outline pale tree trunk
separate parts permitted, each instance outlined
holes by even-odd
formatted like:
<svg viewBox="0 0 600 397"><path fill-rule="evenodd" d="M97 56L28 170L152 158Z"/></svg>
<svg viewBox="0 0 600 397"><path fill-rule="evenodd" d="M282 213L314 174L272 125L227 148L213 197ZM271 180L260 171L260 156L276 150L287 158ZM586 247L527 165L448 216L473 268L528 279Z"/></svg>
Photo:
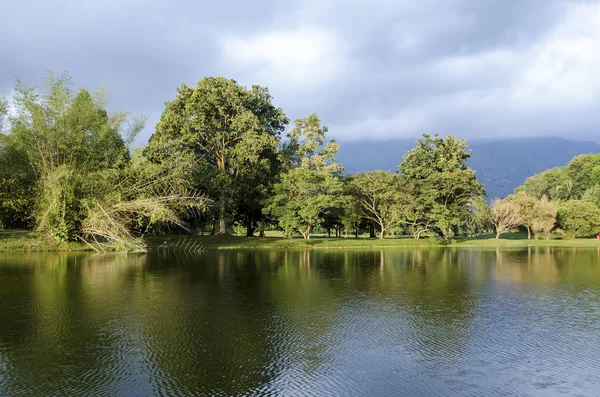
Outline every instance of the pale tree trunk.
<svg viewBox="0 0 600 397"><path fill-rule="evenodd" d="M494 238L499 239L501 234L501 233L499 229L497 227L496 232L496 237Z"/></svg>
<svg viewBox="0 0 600 397"><path fill-rule="evenodd" d="M310 224L302 234L304 239L307 240L311 239L310 238L310 233L311 227Z"/></svg>
<svg viewBox="0 0 600 397"><path fill-rule="evenodd" d="M532 239L531 238L531 229L528 225L527 228L528 236L528 240Z"/></svg>
<svg viewBox="0 0 600 397"><path fill-rule="evenodd" d="M380 239L384 239L385 235L385 228L384 230L383 226L381 226L380 236L379 237Z"/></svg>
<svg viewBox="0 0 600 397"><path fill-rule="evenodd" d="M223 198L220 205L219 223L219 227L220 229L218 234L223 235L227 234L227 229L225 217L225 203Z"/></svg>

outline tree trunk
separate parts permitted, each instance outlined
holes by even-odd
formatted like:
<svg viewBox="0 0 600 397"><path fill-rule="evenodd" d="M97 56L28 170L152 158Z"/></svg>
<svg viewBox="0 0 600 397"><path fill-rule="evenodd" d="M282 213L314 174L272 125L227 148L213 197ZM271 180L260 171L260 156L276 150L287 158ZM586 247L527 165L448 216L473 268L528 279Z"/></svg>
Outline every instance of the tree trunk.
<svg viewBox="0 0 600 397"><path fill-rule="evenodd" d="M227 234L227 228L225 216L225 206L224 199L222 199L222 201L220 205L219 224L219 229L220 227L219 234L223 235Z"/></svg>
<svg viewBox="0 0 600 397"><path fill-rule="evenodd" d="M375 227L376 226L372 225L371 224L369 232L370 236L370 238L375 238L376 236L375 231Z"/></svg>
<svg viewBox="0 0 600 397"><path fill-rule="evenodd" d="M311 227L309 224L306 229L304 233L303 231L303 237L305 240L309 240L310 238L310 233Z"/></svg>
<svg viewBox="0 0 600 397"><path fill-rule="evenodd" d="M531 229L528 225L527 228L528 236L528 240L532 239L531 238Z"/></svg>
<svg viewBox="0 0 600 397"><path fill-rule="evenodd" d="M328 233L328 237L330 238L331 236L331 229L329 228L327 229Z"/></svg>
<svg viewBox="0 0 600 397"><path fill-rule="evenodd" d="M265 215L261 214L261 219L259 227L260 229L259 233L259 237L264 238L265 236L265 231L264 229L265 225L264 216Z"/></svg>
<svg viewBox="0 0 600 397"><path fill-rule="evenodd" d="M211 233L209 234L214 235L215 235L216 231L216 219L214 215L213 216L212 218Z"/></svg>
<svg viewBox="0 0 600 397"><path fill-rule="evenodd" d="M246 235L248 237L253 237L254 233L254 229L252 219L249 217L247 217L246 222L246 230L247 228Z"/></svg>
<svg viewBox="0 0 600 397"><path fill-rule="evenodd" d="M382 226L381 228L379 239L380 237L380 239L384 239L385 235L385 230Z"/></svg>
<svg viewBox="0 0 600 397"><path fill-rule="evenodd" d="M356 227L355 232L355 238L358 238L359 236L359 231L358 227Z"/></svg>
<svg viewBox="0 0 600 397"><path fill-rule="evenodd" d="M494 238L499 239L500 238L500 234L501 234L498 230L496 233L496 237Z"/></svg>

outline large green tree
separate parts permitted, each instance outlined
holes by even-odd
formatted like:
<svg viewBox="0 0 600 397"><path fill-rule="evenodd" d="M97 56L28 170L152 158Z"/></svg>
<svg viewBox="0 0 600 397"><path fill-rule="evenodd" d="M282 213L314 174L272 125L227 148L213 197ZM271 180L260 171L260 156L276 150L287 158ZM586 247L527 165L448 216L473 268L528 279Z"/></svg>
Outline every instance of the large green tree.
<svg viewBox="0 0 600 397"><path fill-rule="evenodd" d="M227 233L227 218L234 204L234 195L242 178L256 179L256 173L261 171L260 167L270 168L269 163L263 161L279 144L279 137L288 121L283 111L272 104L272 98L267 88L256 86L249 88L241 86L234 80L218 77L209 77L199 81L195 87L183 85L178 88L176 98L168 102L154 133L150 140L146 153L152 161L167 163L180 155L191 155L208 167L214 168L219 175L219 184L214 191L207 192L218 202L219 227L221 235Z"/></svg>
<svg viewBox="0 0 600 397"><path fill-rule="evenodd" d="M325 144L325 138L328 128L321 125L319 117L313 114L305 118L297 119L294 127L288 135L289 143L283 152L289 162L290 169L281 175L281 181L275 185L272 200L266 211L277 217L287 236L291 237L295 232L300 232L305 239L310 239L311 230L319 223L320 217L329 209L341 206L344 202L344 187L341 178L343 168L334 158L340 146L334 141Z"/></svg>
<svg viewBox="0 0 600 397"><path fill-rule="evenodd" d="M474 171L467 166L466 161L470 156L466 141L449 136L445 138L425 134L417 140L416 147L404 155L404 159L397 170L401 174L402 184L412 198L408 209L409 221L414 227L418 227L431 229L445 239L452 239L458 227L466 222L469 212L469 204L474 198L484 195L483 187L477 180Z"/></svg>

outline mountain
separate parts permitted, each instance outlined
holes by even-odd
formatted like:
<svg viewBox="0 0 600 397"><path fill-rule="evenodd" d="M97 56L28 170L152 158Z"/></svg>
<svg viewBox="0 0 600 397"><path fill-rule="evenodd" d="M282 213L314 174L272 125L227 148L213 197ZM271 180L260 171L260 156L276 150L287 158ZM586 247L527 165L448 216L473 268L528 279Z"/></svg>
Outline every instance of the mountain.
<svg viewBox="0 0 600 397"><path fill-rule="evenodd" d="M589 141L574 141L562 138L542 137L499 140L494 141L472 140L468 141L472 156L468 161L468 165L475 170L478 180L484 184L489 199L504 197L513 192L514 188L523 184L526 178L553 167L566 165L572 158L580 154L595 153L600 153L600 143ZM340 150L337 157L348 174L379 169L395 172L405 153L415 146L415 139L403 139L401 140L367 141L340 141Z"/></svg>

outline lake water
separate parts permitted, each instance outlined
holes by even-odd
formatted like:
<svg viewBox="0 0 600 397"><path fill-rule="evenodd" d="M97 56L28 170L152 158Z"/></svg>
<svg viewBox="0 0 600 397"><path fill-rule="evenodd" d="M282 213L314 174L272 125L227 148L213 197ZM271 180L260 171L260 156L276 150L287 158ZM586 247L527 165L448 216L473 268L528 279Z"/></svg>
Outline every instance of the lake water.
<svg viewBox="0 0 600 397"><path fill-rule="evenodd" d="M496 395L511 396L600 395L600 251L595 249L528 248L522 249L451 249L356 251L211 251L202 255L171 254L123 255L61 254L0 255L0 396L146 396L155 395L260 396L283 395L314 396L481 396Z"/></svg>

